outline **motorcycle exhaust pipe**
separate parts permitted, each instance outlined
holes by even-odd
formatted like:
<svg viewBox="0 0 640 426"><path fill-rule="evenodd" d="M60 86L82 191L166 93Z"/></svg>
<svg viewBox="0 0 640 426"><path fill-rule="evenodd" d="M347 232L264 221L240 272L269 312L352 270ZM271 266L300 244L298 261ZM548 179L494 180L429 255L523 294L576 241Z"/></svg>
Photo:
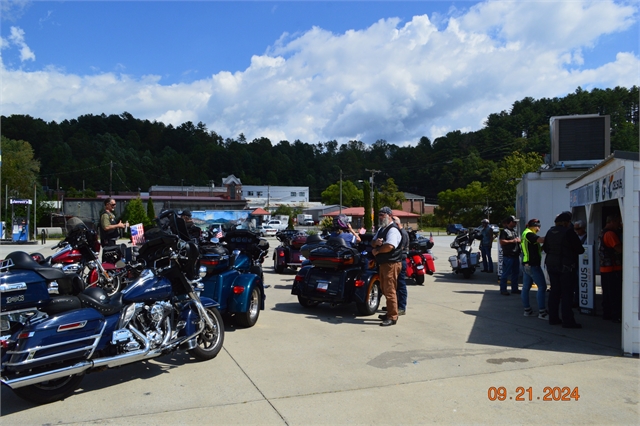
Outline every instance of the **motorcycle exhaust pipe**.
<svg viewBox="0 0 640 426"><path fill-rule="evenodd" d="M53 380L81 373L93 367L93 362L89 361L83 361L71 366L23 377L12 379L1 378L1 383L6 385L13 389L21 388L50 380Z"/></svg>
<svg viewBox="0 0 640 426"><path fill-rule="evenodd" d="M106 367L111 368L135 362L145 359L150 351L150 344L147 338L141 333L133 327L129 327L131 331L144 342L144 348L128 353L106 358L101 358L97 359L92 362L94 367Z"/></svg>

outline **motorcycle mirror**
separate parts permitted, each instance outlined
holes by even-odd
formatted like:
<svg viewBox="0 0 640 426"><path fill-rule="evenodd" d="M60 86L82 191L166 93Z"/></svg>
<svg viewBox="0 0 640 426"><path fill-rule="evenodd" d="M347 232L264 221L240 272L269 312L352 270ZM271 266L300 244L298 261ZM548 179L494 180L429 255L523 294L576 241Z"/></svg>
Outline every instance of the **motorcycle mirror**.
<svg viewBox="0 0 640 426"><path fill-rule="evenodd" d="M126 265L126 263L120 259L115 264L116 268L118 268L120 269L125 267Z"/></svg>

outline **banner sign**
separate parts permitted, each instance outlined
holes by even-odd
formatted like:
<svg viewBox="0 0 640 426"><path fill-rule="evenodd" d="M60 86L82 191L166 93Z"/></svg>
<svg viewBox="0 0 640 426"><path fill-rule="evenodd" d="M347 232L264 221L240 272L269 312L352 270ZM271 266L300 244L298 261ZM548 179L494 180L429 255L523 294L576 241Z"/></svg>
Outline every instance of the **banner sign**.
<svg viewBox="0 0 640 426"><path fill-rule="evenodd" d="M10 199L10 204L23 205L30 205L32 204L32 200L30 199Z"/></svg>
<svg viewBox="0 0 640 426"><path fill-rule="evenodd" d="M580 255L578 269L579 291L579 308L581 313L590 314L595 314L595 292L594 273L593 250L593 245L584 245L585 252Z"/></svg>
<svg viewBox="0 0 640 426"><path fill-rule="evenodd" d="M570 207L583 206L619 198L624 195L624 168L620 168L612 173L599 179L574 190L570 191Z"/></svg>

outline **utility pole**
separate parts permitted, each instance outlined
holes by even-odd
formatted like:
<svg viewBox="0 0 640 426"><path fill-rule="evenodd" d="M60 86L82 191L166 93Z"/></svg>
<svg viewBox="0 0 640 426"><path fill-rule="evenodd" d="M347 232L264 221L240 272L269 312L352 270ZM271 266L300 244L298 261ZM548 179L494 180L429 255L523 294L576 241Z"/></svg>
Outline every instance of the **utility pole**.
<svg viewBox="0 0 640 426"><path fill-rule="evenodd" d="M371 173L370 181L370 189L371 207L372 211L371 215L372 223L375 228L375 220L374 222L375 217L375 213L373 210L374 206L373 201L374 203L374 177L376 173L380 173L380 170L376 170L366 169L364 170ZM366 215L369 212L365 212Z"/></svg>

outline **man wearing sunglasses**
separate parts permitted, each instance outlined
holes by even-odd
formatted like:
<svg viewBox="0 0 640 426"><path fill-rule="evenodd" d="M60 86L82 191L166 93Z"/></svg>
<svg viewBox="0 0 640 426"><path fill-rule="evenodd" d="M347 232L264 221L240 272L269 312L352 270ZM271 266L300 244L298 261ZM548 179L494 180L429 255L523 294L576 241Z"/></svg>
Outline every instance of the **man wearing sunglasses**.
<svg viewBox="0 0 640 426"><path fill-rule="evenodd" d="M104 211L101 216L100 221L100 238L102 247L112 246L116 245L116 242L120 235L119 229L124 229L128 224L121 221L116 222L116 218L113 212L117 204L113 198L105 199L104 206Z"/></svg>

